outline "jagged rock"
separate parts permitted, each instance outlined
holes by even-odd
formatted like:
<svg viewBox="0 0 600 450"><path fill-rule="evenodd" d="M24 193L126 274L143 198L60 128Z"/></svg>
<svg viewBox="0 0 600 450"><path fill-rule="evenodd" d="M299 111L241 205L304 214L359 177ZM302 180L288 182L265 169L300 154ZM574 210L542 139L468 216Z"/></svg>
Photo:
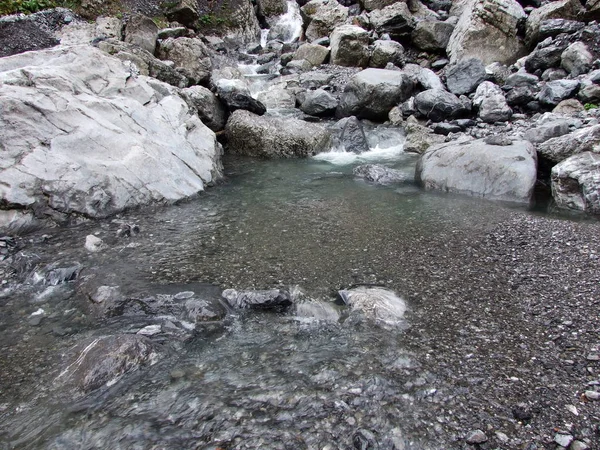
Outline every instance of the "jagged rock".
<svg viewBox="0 0 600 450"><path fill-rule="evenodd" d="M593 214L600 214L600 154L589 152L583 152L583 153L572 156L553 167L551 172L552 194L556 204L558 207L583 211Z"/></svg>
<svg viewBox="0 0 600 450"><path fill-rule="evenodd" d="M170 38L175 39L181 37L187 37L189 30L185 27L173 27L171 28L166 28L159 30L158 39L163 40Z"/></svg>
<svg viewBox="0 0 600 450"><path fill-rule="evenodd" d="M305 32L306 37L310 42L323 37L329 36L335 27L345 24L348 17L348 8L341 5L335 0L312 0L300 8L302 12L309 22Z"/></svg>
<svg viewBox="0 0 600 450"><path fill-rule="evenodd" d="M542 23L550 19L577 19L583 9L579 0L560 0L547 3L543 6L534 10L528 17L526 23L526 42L529 47L534 46L540 39L540 28Z"/></svg>
<svg viewBox="0 0 600 450"><path fill-rule="evenodd" d="M585 4L585 10L582 17L584 20L589 21L595 20L596 21L600 20L600 0L588 0Z"/></svg>
<svg viewBox="0 0 600 450"><path fill-rule="evenodd" d="M389 112L394 106L410 97L414 86L408 76L404 72L390 70L369 68L354 75L349 81L345 88L341 98L337 113L338 117L344 117L354 115L360 118L365 118L375 120L385 120Z"/></svg>
<svg viewBox="0 0 600 450"><path fill-rule="evenodd" d="M538 32L538 39L541 41L549 37L556 37L557 35L565 33L570 34L577 32L585 27L585 23L573 20L558 18L541 21Z"/></svg>
<svg viewBox="0 0 600 450"><path fill-rule="evenodd" d="M509 76L506 80L505 85L509 87L517 87L528 86L535 87L539 82L539 78L535 75L523 71L519 71Z"/></svg>
<svg viewBox="0 0 600 450"><path fill-rule="evenodd" d="M451 93L440 89L432 89L421 92L415 96L415 106L420 114L435 122L439 122L445 120L458 117L462 115L466 112L463 104L460 99Z"/></svg>
<svg viewBox="0 0 600 450"><path fill-rule="evenodd" d="M307 114L317 116L325 116L334 114L339 102L335 97L328 92L322 89L312 90L307 92L304 100L300 106L300 109Z"/></svg>
<svg viewBox="0 0 600 450"><path fill-rule="evenodd" d="M561 57L563 52L567 47L566 43L553 43L545 47L541 47L537 48L529 55L525 61L525 67L528 72L533 73L539 70L543 71L550 68L554 68L559 66L561 62Z"/></svg>
<svg viewBox="0 0 600 450"><path fill-rule="evenodd" d="M537 149L540 156L554 164L558 163L573 155L585 152L597 152L596 148L600 142L600 125L593 126L580 129L566 135L550 139L543 143L538 145Z"/></svg>
<svg viewBox="0 0 600 450"><path fill-rule="evenodd" d="M394 292L384 288L360 286L346 290L342 290L338 292L343 301L350 307L353 313L359 313L371 320L388 324L397 324L402 320L406 311L406 304L404 300L396 295ZM356 448L373 448L373 445L361 446Z"/></svg>
<svg viewBox="0 0 600 450"><path fill-rule="evenodd" d="M566 71L560 68L551 68L544 70L542 73L541 79L544 81L553 81L561 79L567 78L568 75Z"/></svg>
<svg viewBox="0 0 600 450"><path fill-rule="evenodd" d="M298 48L294 54L293 60L305 60L309 62L312 66L318 66L322 64L326 61L329 56L330 51L325 47L318 45L309 43L305 43Z"/></svg>
<svg viewBox="0 0 600 450"><path fill-rule="evenodd" d="M135 72L145 76L150 76L169 84L180 88L187 87L190 81L182 74L176 70L170 65L160 60L145 50L135 45L112 39L108 39L98 43L99 49L131 66Z"/></svg>
<svg viewBox="0 0 600 450"><path fill-rule="evenodd" d="M258 12L261 16L268 17L278 16L286 13L288 8L286 0L257 0Z"/></svg>
<svg viewBox="0 0 600 450"><path fill-rule="evenodd" d="M303 157L314 155L328 148L330 141L329 133L320 125L308 123L292 118L286 118L258 116L247 111L238 110L231 115L226 126L226 130L229 151L243 155L266 158Z"/></svg>
<svg viewBox="0 0 600 450"><path fill-rule="evenodd" d="M537 163L535 149L529 141L517 141L504 145L491 145L482 140L463 142L453 142L436 146L426 151L418 161L415 174L416 181L425 188L464 194L489 199L525 203L530 203L537 176Z"/></svg>
<svg viewBox="0 0 600 450"><path fill-rule="evenodd" d="M465 58L478 58L486 65L495 62L500 62L506 64L511 64L524 54L524 48L518 36L518 30L519 22L525 19L526 15L520 4L514 0L469 0L449 40L446 50L450 58L451 64Z"/></svg>
<svg viewBox="0 0 600 450"><path fill-rule="evenodd" d="M340 142L346 152L350 152L358 154L369 151L369 145L365 134L363 125L354 115L340 120L337 124L338 126L342 125L342 130L340 138Z"/></svg>
<svg viewBox="0 0 600 450"><path fill-rule="evenodd" d="M281 74L284 75L298 74L312 70L313 66L310 62L304 59L299 60L292 60L281 70Z"/></svg>
<svg viewBox="0 0 600 450"><path fill-rule="evenodd" d="M375 10L369 14L371 27L380 35L387 34L394 40L399 41L409 37L416 25L416 23L406 3L401 2L397 2L382 9Z"/></svg>
<svg viewBox="0 0 600 450"><path fill-rule="evenodd" d="M222 292L223 298L228 302L231 307L242 309L276 309L285 308L292 305L292 299L290 293L286 291L277 289L249 291L239 291L232 289L228 289Z"/></svg>
<svg viewBox="0 0 600 450"><path fill-rule="evenodd" d="M568 99L560 102L552 111L554 113L569 115L573 115L574 114L585 110L584 106L576 99Z"/></svg>
<svg viewBox="0 0 600 450"><path fill-rule="evenodd" d="M420 125L416 119L412 116L407 119L405 126L407 137L404 147L404 152L422 154L431 147L444 142L445 138L438 134L434 134L430 128Z"/></svg>
<svg viewBox="0 0 600 450"><path fill-rule="evenodd" d="M369 67L380 68L384 68L389 62L397 66L401 66L404 58L405 49L400 43L389 40L378 40L373 43L373 49L369 63Z"/></svg>
<svg viewBox="0 0 600 450"><path fill-rule="evenodd" d="M565 135L570 132L570 122L565 119L556 119L532 128L530 128L524 133L523 138L533 143L541 143L553 138Z"/></svg>
<svg viewBox="0 0 600 450"><path fill-rule="evenodd" d="M422 21L418 23L413 31L411 36L413 44L418 48L425 51L432 51L432 52L445 50L452 34L455 28L455 25L451 23L438 21Z"/></svg>
<svg viewBox="0 0 600 450"><path fill-rule="evenodd" d="M195 109L202 122L212 130L216 132L224 129L227 118L227 112L224 106L217 97L217 96L208 89L201 86L193 86L182 90L179 93L189 106Z"/></svg>
<svg viewBox="0 0 600 450"><path fill-rule="evenodd" d="M581 89L578 94L578 97L582 102L595 104L600 101L600 86L595 84L590 84L592 85L587 85Z"/></svg>
<svg viewBox="0 0 600 450"><path fill-rule="evenodd" d="M366 67L369 62L369 48L368 50L369 38L368 33L363 29L359 27L351 25L344 25L335 28L332 33L330 38L331 44L331 64L353 67Z"/></svg>
<svg viewBox="0 0 600 450"><path fill-rule="evenodd" d="M74 355L64 371L58 375L57 382L73 383L77 388L86 393L102 387L109 383L113 383L125 374L133 371L144 365L153 365L157 360L159 355L149 338L141 335L120 335L91 338L81 343L72 351Z"/></svg>
<svg viewBox="0 0 600 450"><path fill-rule="evenodd" d="M353 173L356 177L362 178L372 183L385 185L389 184L407 182L407 177L403 172L380 165L376 164L364 164L366 165L361 165L354 168Z"/></svg>
<svg viewBox="0 0 600 450"><path fill-rule="evenodd" d="M138 46L152 54L154 54L159 31L157 25L149 18L145 16L137 14L133 14L127 22L124 29L124 41Z"/></svg>
<svg viewBox="0 0 600 450"><path fill-rule="evenodd" d="M181 23L182 24L189 28L193 28L195 26L195 22L199 19L198 4L196 0L178 0L175 5L169 8L166 13L166 16L169 21Z"/></svg>
<svg viewBox="0 0 600 450"><path fill-rule="evenodd" d="M431 70L418 65L409 63L410 64L405 64L402 70L409 76L415 85L420 85L424 90L435 89L445 90L445 87L438 75Z"/></svg>
<svg viewBox="0 0 600 450"><path fill-rule="evenodd" d="M266 107L259 101L252 97L248 88L242 81L238 80L221 79L216 84L218 96L228 108L229 112L233 112L237 110L246 110L258 115L263 115L266 111Z"/></svg>
<svg viewBox="0 0 600 450"><path fill-rule="evenodd" d="M121 39L122 35L123 24L121 20L115 17L97 17L96 22L95 33L97 37Z"/></svg>
<svg viewBox="0 0 600 450"><path fill-rule="evenodd" d="M557 80L555 81L547 82L542 88L538 96L538 100L542 103L548 105L555 106L563 100L573 96L579 87L579 81L575 80Z"/></svg>
<svg viewBox="0 0 600 450"><path fill-rule="evenodd" d="M478 116L485 122L490 123L501 122L509 120L512 115L512 110L507 103L503 91L496 85L488 81L485 81L477 87L473 101L473 105L478 108Z"/></svg>
<svg viewBox="0 0 600 450"><path fill-rule="evenodd" d="M3 113L0 119L0 146L5 149L3 156L5 164L0 172L1 198L5 208L34 208L36 214L63 220L73 213L93 217L104 217L125 209L157 201L175 201L195 195L221 176L220 147L213 132L207 128L178 95L176 89L159 81L132 73L131 67L93 47L75 46L28 53L0 59L0 107Z"/></svg>
<svg viewBox="0 0 600 450"><path fill-rule="evenodd" d="M464 59L446 68L446 83L449 91L456 95L464 94L468 94L474 91L486 78L486 74L485 67L480 59L476 58L467 58L469 59Z"/></svg>
<svg viewBox="0 0 600 450"><path fill-rule="evenodd" d="M574 42L567 47L561 55L561 66L573 77L586 73L590 70L594 58L584 43L580 42Z"/></svg>
<svg viewBox="0 0 600 450"><path fill-rule="evenodd" d="M183 37L175 39L171 38L161 41L156 53L160 59L173 61L177 70L185 76L194 84L198 84L209 80L211 75L212 65L210 56L210 52L204 43L200 39Z"/></svg>
<svg viewBox="0 0 600 450"><path fill-rule="evenodd" d="M363 9L369 12L382 9L396 2L398 0L361 0L360 3Z"/></svg>

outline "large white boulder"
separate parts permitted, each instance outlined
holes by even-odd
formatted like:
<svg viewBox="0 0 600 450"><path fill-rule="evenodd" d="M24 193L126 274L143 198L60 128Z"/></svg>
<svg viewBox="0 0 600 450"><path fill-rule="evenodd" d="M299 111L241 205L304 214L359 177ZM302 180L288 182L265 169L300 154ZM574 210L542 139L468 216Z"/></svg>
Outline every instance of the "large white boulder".
<svg viewBox="0 0 600 450"><path fill-rule="evenodd" d="M552 192L555 201L558 207L583 211L594 214L600 214L600 154L589 152L584 152L570 157L553 167L551 172Z"/></svg>
<svg viewBox="0 0 600 450"><path fill-rule="evenodd" d="M171 202L195 195L221 175L220 147L213 132L207 128L179 96L177 88L137 74L135 69L91 46L74 46L31 52L0 59L0 178L0 200L6 209L32 211L26 217L49 217L62 221L73 214L91 217L104 217L125 209L152 202ZM0 229L18 225L19 214L2 214Z"/></svg>

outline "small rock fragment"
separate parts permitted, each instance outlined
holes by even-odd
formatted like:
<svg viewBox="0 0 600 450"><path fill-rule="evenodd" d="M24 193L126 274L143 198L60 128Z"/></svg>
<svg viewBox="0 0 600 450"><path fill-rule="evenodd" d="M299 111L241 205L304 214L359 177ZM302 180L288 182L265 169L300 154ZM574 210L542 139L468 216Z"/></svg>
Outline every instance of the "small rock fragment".
<svg viewBox="0 0 600 450"><path fill-rule="evenodd" d="M599 400L600 398L600 392L596 391L588 390L589 391L585 391L584 396L589 400Z"/></svg>
<svg viewBox="0 0 600 450"><path fill-rule="evenodd" d="M557 433L554 438L554 442L561 446L566 448L570 445L573 440L573 436L567 434L563 434Z"/></svg>
<svg viewBox="0 0 600 450"><path fill-rule="evenodd" d="M488 439L484 432L480 430L473 430L466 436L465 440L467 444L472 444L470 445L479 444L486 442Z"/></svg>
<svg viewBox="0 0 600 450"><path fill-rule="evenodd" d="M104 242L99 238L93 235L88 235L87 237L86 235L85 247L88 251L93 252L97 252L103 249L105 246Z"/></svg>

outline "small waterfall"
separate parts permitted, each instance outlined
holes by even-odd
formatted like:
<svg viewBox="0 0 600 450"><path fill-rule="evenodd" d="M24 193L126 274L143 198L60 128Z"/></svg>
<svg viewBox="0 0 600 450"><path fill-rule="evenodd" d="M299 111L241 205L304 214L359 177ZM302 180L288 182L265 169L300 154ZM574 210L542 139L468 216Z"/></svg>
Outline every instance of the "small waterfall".
<svg viewBox="0 0 600 450"><path fill-rule="evenodd" d="M288 0L287 2L288 8L286 13L276 18L267 35L267 40L279 39L280 40L287 43L292 42L300 38L302 34L302 26L303 24L299 6L295 0Z"/></svg>
<svg viewBox="0 0 600 450"><path fill-rule="evenodd" d="M261 33L260 44L262 48L266 48L267 43L268 39L269 29L261 29Z"/></svg>

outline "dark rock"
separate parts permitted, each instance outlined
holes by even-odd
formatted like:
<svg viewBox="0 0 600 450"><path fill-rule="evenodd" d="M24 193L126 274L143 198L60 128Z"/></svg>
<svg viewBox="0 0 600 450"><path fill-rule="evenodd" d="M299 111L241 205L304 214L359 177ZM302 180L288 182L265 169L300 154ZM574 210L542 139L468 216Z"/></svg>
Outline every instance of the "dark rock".
<svg viewBox="0 0 600 450"><path fill-rule="evenodd" d="M557 18L555 19L551 19L545 20L540 23L538 40L542 41L548 37L554 37L562 33L570 34L574 33L585 27L585 23L573 20Z"/></svg>
<svg viewBox="0 0 600 450"><path fill-rule="evenodd" d="M487 441L488 439L484 432L480 430L474 430L470 432L469 432L467 436L465 438L466 443L471 445L480 444L481 444Z"/></svg>
<svg viewBox="0 0 600 450"><path fill-rule="evenodd" d="M180 94L189 106L195 108L201 121L213 131L220 131L224 129L227 118L227 113L226 109L217 96L208 89L201 86L192 86L192 87L180 90Z"/></svg>
<svg viewBox="0 0 600 450"><path fill-rule="evenodd" d="M357 26L351 25L342 25L334 29L330 37L331 43L331 64L353 67L367 67L369 62L369 51L368 47L369 41L369 35L365 30Z"/></svg>
<svg viewBox="0 0 600 450"><path fill-rule="evenodd" d="M513 417L517 420L522 421L528 421L532 419L532 413L530 409L525 406L521 406L517 405L519 406L515 406L512 410Z"/></svg>
<svg viewBox="0 0 600 450"><path fill-rule="evenodd" d="M316 90L307 92L304 100L300 106L300 108L304 113L315 116L326 116L333 115L338 105L338 100L330 93L322 89L318 89Z"/></svg>
<svg viewBox="0 0 600 450"><path fill-rule="evenodd" d="M385 184L399 183L407 181L407 178L405 174L398 170L391 169L382 165L372 164L364 164L366 165L361 165L354 168L353 173L357 177L362 178L373 183L387 185Z"/></svg>
<svg viewBox="0 0 600 450"><path fill-rule="evenodd" d="M375 9L370 15L370 22L372 27L379 35L388 34L392 40L400 41L408 39L416 25L415 20L406 3L402 2L397 2L382 9Z"/></svg>
<svg viewBox="0 0 600 450"><path fill-rule="evenodd" d="M262 55L260 55L257 59L257 64L265 64L270 62L276 59L278 54L274 53L270 52L271 53L266 53Z"/></svg>
<svg viewBox="0 0 600 450"><path fill-rule="evenodd" d="M525 67L528 72L533 73L539 70L543 71L543 70L560 66L561 56L567 46L566 44L554 45L555 44L549 46L534 50L527 58L525 62Z"/></svg>
<svg viewBox="0 0 600 450"><path fill-rule="evenodd" d="M179 22L189 28L193 28L200 16L198 10L198 3L194 0L179 0L176 4L167 10L166 16L169 21Z"/></svg>
<svg viewBox="0 0 600 450"><path fill-rule="evenodd" d="M481 60L474 58L471 58L462 60L455 64L446 68L446 83L449 91L455 94L468 94L474 91L486 78L486 70Z"/></svg>
<svg viewBox="0 0 600 450"><path fill-rule="evenodd" d="M360 154L369 150L369 146L362 123L354 115L345 119L341 119L338 123L338 127L341 122L343 123L340 139L341 143L345 150L345 151Z"/></svg>
<svg viewBox="0 0 600 450"><path fill-rule="evenodd" d="M45 277L46 283L52 286L58 285L62 283L73 281L77 278L82 267L79 265L75 265L70 267L53 269L48 271Z"/></svg>
<svg viewBox="0 0 600 450"><path fill-rule="evenodd" d="M535 75L525 72L519 71L507 77L505 84L506 87L525 87L523 86L531 87L535 87L539 82L539 78Z"/></svg>
<svg viewBox="0 0 600 450"><path fill-rule="evenodd" d="M414 98L415 106L419 113L433 121L438 122L458 117L466 112L463 104L461 100L450 92L438 89L432 89L419 93Z"/></svg>
<svg viewBox="0 0 600 450"><path fill-rule="evenodd" d="M237 110L246 110L258 115L262 115L266 112L266 108L263 103L253 98L250 94L249 90L241 83L236 82L232 80L220 80L217 84L217 93L219 97L227 107L230 113L232 113Z"/></svg>
<svg viewBox="0 0 600 450"><path fill-rule="evenodd" d="M453 24L447 22L433 21L420 21L412 32L411 38L414 45L421 50L430 51L440 51L445 50L451 35L455 27Z"/></svg>
<svg viewBox="0 0 600 450"><path fill-rule="evenodd" d="M389 40L378 40L374 42L369 65L370 67L383 68L389 63L391 63L397 66L401 66L404 59L405 49L400 43Z"/></svg>
<svg viewBox="0 0 600 450"><path fill-rule="evenodd" d="M441 123L437 123L432 126L434 133L438 134L445 135L445 136L451 133L454 133L459 132L463 130L463 128L457 124L443 122Z"/></svg>
<svg viewBox="0 0 600 450"><path fill-rule="evenodd" d="M566 71L561 68L550 68L545 70L544 70L541 76L542 80L547 81L553 81L561 79L567 78L568 75Z"/></svg>
<svg viewBox="0 0 600 450"><path fill-rule="evenodd" d="M54 37L54 32L65 24L65 18L70 11L62 8L58 8L24 16L12 16L0 17L0 57L8 56L29 51L38 50L51 47L57 45L61 42Z"/></svg>
<svg viewBox="0 0 600 450"><path fill-rule="evenodd" d="M506 94L506 101L509 106L522 106L526 105L535 99L538 93L535 87L528 86L521 86L510 89Z"/></svg>
<svg viewBox="0 0 600 450"><path fill-rule="evenodd" d="M135 14L130 17L125 26L124 31L124 42L136 45L142 48L152 54L154 54L159 31L157 25L148 17L139 14Z"/></svg>
<svg viewBox="0 0 600 450"><path fill-rule="evenodd" d="M292 299L290 293L286 291L277 289L250 291L239 291L232 289L228 289L222 292L223 298L228 302L231 307L242 309L279 309L289 307L292 303Z"/></svg>
<svg viewBox="0 0 600 450"><path fill-rule="evenodd" d="M563 100L574 96L579 86L579 81L575 80L557 80L555 81L547 82L542 88L538 95L538 99L542 104L555 106Z"/></svg>

